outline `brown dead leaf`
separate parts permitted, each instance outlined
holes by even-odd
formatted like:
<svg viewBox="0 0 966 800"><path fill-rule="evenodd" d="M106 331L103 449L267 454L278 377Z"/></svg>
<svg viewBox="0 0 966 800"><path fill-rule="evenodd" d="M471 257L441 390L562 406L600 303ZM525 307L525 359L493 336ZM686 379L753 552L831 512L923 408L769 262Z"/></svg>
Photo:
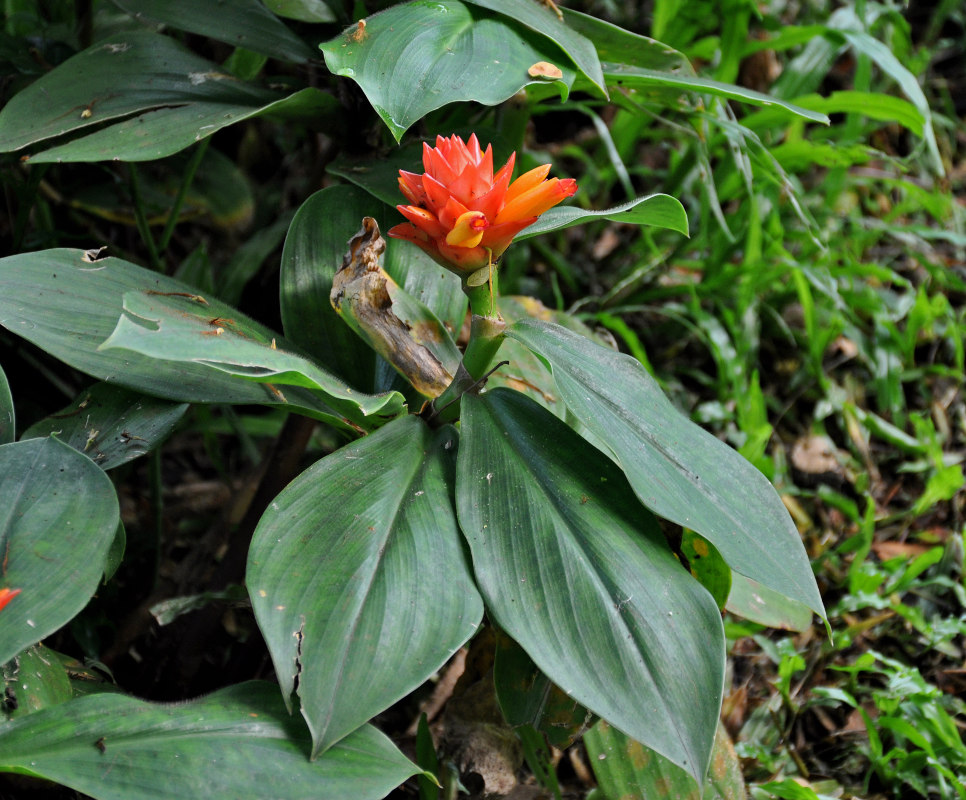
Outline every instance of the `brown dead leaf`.
<svg viewBox="0 0 966 800"><path fill-rule="evenodd" d="M545 61L540 61L532 65L528 70L529 76L535 78L542 78L550 80L557 80L563 78L563 73L557 66Z"/></svg>

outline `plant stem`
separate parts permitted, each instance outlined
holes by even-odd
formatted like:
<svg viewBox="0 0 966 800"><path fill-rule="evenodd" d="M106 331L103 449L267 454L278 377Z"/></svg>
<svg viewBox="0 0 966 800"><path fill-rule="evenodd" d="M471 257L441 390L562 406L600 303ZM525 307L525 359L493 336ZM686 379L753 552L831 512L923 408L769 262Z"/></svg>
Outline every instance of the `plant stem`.
<svg viewBox="0 0 966 800"><path fill-rule="evenodd" d="M129 164L130 187L133 203L136 222L141 237L148 249L151 267L156 271L163 272L163 267L155 241L151 232L149 223L145 214L140 187L138 172L135 163Z"/></svg>
<svg viewBox="0 0 966 800"><path fill-rule="evenodd" d="M489 280L478 286L470 286L464 283L464 290L469 299L472 316L470 338L464 353L463 362L464 368L475 381L482 378L492 362L503 340L506 325L497 308L498 292L498 273L495 267L490 269Z"/></svg>
<svg viewBox="0 0 966 800"><path fill-rule="evenodd" d="M184 176L172 205L163 231L159 241L158 249L162 252L166 250L177 223L183 205L197 170L210 144L211 136L202 140L195 149L185 169Z"/></svg>

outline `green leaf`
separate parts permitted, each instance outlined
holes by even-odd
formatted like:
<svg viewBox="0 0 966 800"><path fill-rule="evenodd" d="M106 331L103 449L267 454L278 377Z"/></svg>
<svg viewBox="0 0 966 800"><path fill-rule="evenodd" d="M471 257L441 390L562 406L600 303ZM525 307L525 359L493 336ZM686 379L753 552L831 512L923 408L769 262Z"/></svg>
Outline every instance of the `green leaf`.
<svg viewBox="0 0 966 800"><path fill-rule="evenodd" d="M388 238L384 267L385 271L394 279L411 299L430 311L454 337L458 335L466 315L468 300L458 276L440 266L422 250L404 241Z"/></svg>
<svg viewBox="0 0 966 800"><path fill-rule="evenodd" d="M674 74L622 63L603 62L603 69L609 85L616 85L629 90L672 89L720 97L756 106L773 107L814 122L829 125L829 119L825 114L808 109L777 97L759 92L740 86L700 77Z"/></svg>
<svg viewBox="0 0 966 800"><path fill-rule="evenodd" d="M283 17L311 23L319 23L334 22L336 18L335 14L327 4L321 0L266 0L266 6L277 15Z"/></svg>
<svg viewBox="0 0 966 800"><path fill-rule="evenodd" d="M724 664L724 641L720 615L709 593L686 573L669 549L655 519L640 505L626 480L613 463L553 415L517 392L497 388L478 397L466 394L462 400L461 440L457 471L457 503L460 525L470 545L478 585L497 624L522 646L543 673L579 703L660 752L699 779L705 773L721 699Z"/></svg>
<svg viewBox="0 0 966 800"><path fill-rule="evenodd" d="M398 142L409 127L426 114L451 102L474 101L493 106L505 101L529 84L546 82L529 76L528 69L541 60L558 66L563 77L554 82L565 99L577 73L567 56L545 37L478 8L471 8L456 0L418 0L393 7L367 18L365 28L352 27L341 35L321 45L329 71L356 81Z"/></svg>
<svg viewBox="0 0 966 800"><path fill-rule="evenodd" d="M770 106L813 121L830 124L825 114L744 87L699 77L685 56L669 46L650 38L638 35L580 13L567 10L564 17L570 25L596 44L602 63L602 68L608 85L641 90L681 90L731 99L759 106Z"/></svg>
<svg viewBox="0 0 966 800"><path fill-rule="evenodd" d="M817 142L799 139L770 148L770 153L784 169L790 172L801 172L814 166L831 167L846 167L867 163L871 160L881 157L881 152L872 147L863 144L841 145L830 142Z"/></svg>
<svg viewBox="0 0 966 800"><path fill-rule="evenodd" d="M30 157L35 162L115 160L140 161L164 157L187 147L229 125L254 116L269 115L284 118L294 114L325 114L337 107L337 100L315 89L305 89L286 98L238 80L214 64L195 55L169 37L145 31L129 31L100 42L59 65L13 97L0 112L0 152L17 150L67 135L87 134Z"/></svg>
<svg viewBox="0 0 966 800"><path fill-rule="evenodd" d="M422 158L423 150L423 141L410 141L388 153L385 157L376 159L365 157L358 158L342 154L326 168L327 172L342 178L363 189L386 204L387 210L406 201L399 188L399 171L404 170L420 174L423 170ZM501 163L497 156L494 152L494 163ZM485 148L486 142L481 142L481 147ZM395 217L402 222L402 216ZM385 218L380 218L380 222L384 222Z"/></svg>
<svg viewBox="0 0 966 800"><path fill-rule="evenodd" d="M549 38L565 52L587 78L597 87L605 98L607 94L597 50L595 46L596 42L582 35L566 24L545 4L538 2L519 2L519 0L466 0L473 4L501 14Z"/></svg>
<svg viewBox="0 0 966 800"><path fill-rule="evenodd" d="M384 206L364 191L350 186L332 186L315 193L304 202L293 219L286 238L281 261L280 291L281 315L286 336L316 358L320 363L355 386L366 390L374 385L375 358L372 349L363 343L336 313L329 301L333 276L340 267L350 239L360 230L364 216L384 217Z"/></svg>
<svg viewBox="0 0 966 800"><path fill-rule="evenodd" d="M252 541L246 579L258 624L272 655L279 684L287 701L295 691L313 738L313 754L319 754L421 684L476 632L484 609L466 563L451 502L452 456L456 443L456 431L447 427L434 434L417 417L403 417L361 440L334 452L305 471L275 499L258 525Z"/></svg>
<svg viewBox="0 0 966 800"><path fill-rule="evenodd" d="M12 396L8 381L2 367L0 367L0 445L12 442L15 438L15 410Z"/></svg>
<svg viewBox="0 0 966 800"><path fill-rule="evenodd" d="M568 25L593 43L601 60L609 62L632 64L639 67L692 76L696 73L686 56L668 45L651 38L633 33L603 20L569 9L563 8L564 18Z"/></svg>
<svg viewBox="0 0 966 800"><path fill-rule="evenodd" d="M187 404L161 400L105 383L97 383L81 393L72 403L57 413L37 422L24 432L22 439L55 435L58 439L91 458L101 469L109 470L147 453L165 439L187 410Z"/></svg>
<svg viewBox="0 0 966 800"><path fill-rule="evenodd" d="M115 4L139 20L152 20L173 28L208 37L228 44L287 61L304 62L315 58L312 49L296 35L258 0L232 0L230 7L217 0L192 0L188 3L181 0L114 0Z"/></svg>
<svg viewBox="0 0 966 800"><path fill-rule="evenodd" d="M856 113L873 120L899 123L918 136L923 136L925 119L921 111L912 103L904 99L876 92L846 91L837 91L826 97L811 95L796 98L796 103L804 108L827 114L840 113ZM757 112L763 114L768 112Z"/></svg>
<svg viewBox="0 0 966 800"><path fill-rule="evenodd" d="M689 235L687 215L681 203L675 198L665 194L654 194L635 199L609 209L594 211L571 206L558 206L549 210L539 217L535 223L518 234L516 239L521 240L552 231L564 229L597 218L618 222L659 227L676 231L685 235Z"/></svg>
<svg viewBox="0 0 966 800"><path fill-rule="evenodd" d="M118 502L111 480L91 460L59 441L47 438L0 445L0 496L5 499L0 511L0 558L3 562L2 587L22 590L0 613L0 663L4 663L26 647L53 633L80 612L94 593L105 568L107 555L120 521Z"/></svg>
<svg viewBox="0 0 966 800"><path fill-rule="evenodd" d="M499 361L508 360L509 364L493 373L487 380L487 387L491 389L502 386L524 394L546 408L559 418L567 420L567 409L558 392L546 363L534 352L519 342L511 339L505 339L498 353ZM590 329L574 317L562 312L549 309L538 300L524 296L502 296L499 301L500 313L509 324L519 319L531 317L555 322L587 336L594 336Z"/></svg>
<svg viewBox="0 0 966 800"><path fill-rule="evenodd" d="M399 393L369 395L357 392L307 358L283 345L279 346L275 337L268 337L255 324L248 324L236 314L232 317L212 317L210 303L200 304L197 299L134 291L123 295L123 313L112 333L99 349L103 350L120 349L155 359L158 371L163 372L170 363L203 364L241 379L261 382L276 401L286 402L285 395L275 385L306 388L315 399L314 416L336 425L365 429L375 427L404 412L404 399Z"/></svg>
<svg viewBox="0 0 966 800"><path fill-rule="evenodd" d="M863 31L845 30L840 32L857 53L866 55L876 63L880 69L893 79L915 107L923 119L923 136L932 167L936 175L945 175L945 168L939 152L932 124L932 117L929 102L918 82L917 78L904 66L886 45ZM865 111L860 107L858 111Z"/></svg>
<svg viewBox="0 0 966 800"><path fill-rule="evenodd" d="M701 790L691 777L659 754L601 721L585 735L584 740L595 776L607 798L615 800L622 798L645 798L653 800L744 800L746 794L740 763L725 729L719 722L709 772Z"/></svg>
<svg viewBox="0 0 966 800"><path fill-rule="evenodd" d="M733 569L825 617L824 608L800 536L776 491L764 476L733 449L683 416L670 402L638 360L602 346L555 324L523 319L509 328L507 335L522 342L550 362L556 385L569 409L609 451L623 470L641 501L655 513L696 532L712 543Z"/></svg>
<svg viewBox="0 0 966 800"><path fill-rule="evenodd" d="M530 726L543 734L552 746L562 750L568 748L597 718L581 706L543 674L519 644L506 635L497 634L493 681L500 708L507 723L516 728Z"/></svg>
<svg viewBox="0 0 966 800"><path fill-rule="evenodd" d="M377 800L419 771L383 734L366 725L320 758L310 762L308 736L300 722L287 714L272 684L252 682L229 687L192 702L173 704L151 703L115 694L90 695L22 717L0 728L0 769L53 780L99 800L182 800L189 797L230 797L239 800L261 800L267 796L311 800Z"/></svg>
<svg viewBox="0 0 966 800"><path fill-rule="evenodd" d="M287 388L283 399L266 387L200 363L163 361L126 351L98 349L116 327L123 312L123 294L130 292L169 294L204 308L207 321L223 321L207 327L209 331L236 326L257 341L269 343L276 334L212 297L191 301L197 296L191 286L117 259L107 258L91 261L82 251L59 249L17 255L0 260L0 324L76 368L94 377L167 399L185 402L279 405L330 421L333 409L308 390L296 387ZM392 414L401 409L399 396L390 394L394 406ZM285 350L292 347L277 337L277 347Z"/></svg>
<svg viewBox="0 0 966 800"><path fill-rule="evenodd" d="M71 699L74 695L67 671L59 658L42 645L38 644L28 648L5 664L0 665L0 675L5 701L0 706L0 712L4 721L31 713L43 708L59 704Z"/></svg>
<svg viewBox="0 0 966 800"><path fill-rule="evenodd" d="M683 533L679 551L686 560L690 572L711 594L719 608L723 609L729 596L732 583L732 572L718 551L702 537L685 528Z"/></svg>
<svg viewBox="0 0 966 800"><path fill-rule="evenodd" d="M784 595L736 572L732 574L731 588L725 608L733 614L769 627L792 631L806 631L812 626L812 613L807 606L789 599Z"/></svg>

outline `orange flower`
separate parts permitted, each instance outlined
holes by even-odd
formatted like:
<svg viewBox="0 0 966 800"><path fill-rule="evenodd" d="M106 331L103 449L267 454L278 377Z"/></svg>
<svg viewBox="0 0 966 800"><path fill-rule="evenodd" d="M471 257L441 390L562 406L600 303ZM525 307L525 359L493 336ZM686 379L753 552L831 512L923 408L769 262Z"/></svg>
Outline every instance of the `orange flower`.
<svg viewBox="0 0 966 800"><path fill-rule="evenodd" d="M483 153L474 133L466 144L459 136L437 137L435 149L424 143L423 162L425 173L421 175L400 170L399 187L410 204L396 206L408 221L389 229L389 236L410 241L423 249L439 263L457 273L475 272L502 255L516 234L536 221L538 216L576 192L577 185L574 179L546 179L551 165L540 166L509 182L515 161L515 152L494 176L491 145Z"/></svg>
<svg viewBox="0 0 966 800"><path fill-rule="evenodd" d="M11 600L23 590L19 589L10 589L5 587L0 589L0 610L6 607Z"/></svg>

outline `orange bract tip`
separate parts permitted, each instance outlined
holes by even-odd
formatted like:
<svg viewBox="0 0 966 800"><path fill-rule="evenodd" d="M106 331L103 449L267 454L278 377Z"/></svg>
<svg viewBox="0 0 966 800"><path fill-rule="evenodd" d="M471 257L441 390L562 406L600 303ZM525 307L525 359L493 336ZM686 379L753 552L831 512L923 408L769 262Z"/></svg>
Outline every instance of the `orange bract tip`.
<svg viewBox="0 0 966 800"><path fill-rule="evenodd" d="M0 589L0 610L7 606L12 599L21 593L22 589L10 589L5 587Z"/></svg>

